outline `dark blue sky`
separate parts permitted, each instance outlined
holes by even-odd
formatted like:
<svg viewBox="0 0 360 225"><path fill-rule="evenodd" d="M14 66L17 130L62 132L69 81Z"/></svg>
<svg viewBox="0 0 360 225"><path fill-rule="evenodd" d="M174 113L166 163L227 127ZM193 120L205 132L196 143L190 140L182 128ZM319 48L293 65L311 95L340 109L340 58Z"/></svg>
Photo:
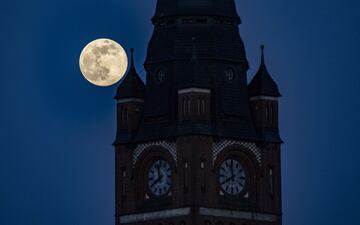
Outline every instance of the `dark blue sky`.
<svg viewBox="0 0 360 225"><path fill-rule="evenodd" d="M93 86L83 79L78 69L78 57L85 44L94 39L104 37L116 40L126 48L135 47L138 70L144 76L143 62L152 29L150 19L154 12L155 0L71 0L2 0L0 7L0 72L2 79L0 90L0 225L7 225L100 225L113 224L114 204L114 158L111 144L115 135L115 107L113 97L116 86L103 88ZM237 0L238 10L243 22L240 28L250 62L249 79L254 75L259 63L259 44L266 44L266 61L271 74L278 83L282 92L280 121L282 137L285 141L282 150L284 225L319 225L360 224L360 149L359 145L360 75L360 2L356 0L271 0Z"/></svg>

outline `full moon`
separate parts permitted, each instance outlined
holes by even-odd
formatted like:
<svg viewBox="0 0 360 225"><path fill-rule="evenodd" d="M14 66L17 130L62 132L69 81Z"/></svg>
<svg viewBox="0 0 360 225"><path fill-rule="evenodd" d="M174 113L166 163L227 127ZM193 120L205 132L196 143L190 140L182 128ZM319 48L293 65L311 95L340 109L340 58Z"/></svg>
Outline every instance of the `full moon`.
<svg viewBox="0 0 360 225"><path fill-rule="evenodd" d="M128 59L125 51L121 45L112 40L108 39L98 39L93 41L86 45L81 54L79 59L80 69L84 77L91 83L98 86L110 86L118 82L124 75L127 69L128 65Z"/></svg>

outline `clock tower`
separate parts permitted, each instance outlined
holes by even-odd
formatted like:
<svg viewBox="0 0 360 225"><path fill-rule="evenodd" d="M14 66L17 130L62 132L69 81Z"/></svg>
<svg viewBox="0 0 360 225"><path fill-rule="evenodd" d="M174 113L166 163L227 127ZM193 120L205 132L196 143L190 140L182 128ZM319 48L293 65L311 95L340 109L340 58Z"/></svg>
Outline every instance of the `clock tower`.
<svg viewBox="0 0 360 225"><path fill-rule="evenodd" d="M158 0L155 14L152 19L154 31L149 43L145 62L146 78L146 86L136 72L132 51L130 69L118 88L115 98L117 103L117 133L115 143L116 173L115 225L282 225L280 149L281 142L278 126L278 100L280 94L277 86L266 68L263 45L261 53L262 60L257 73L249 84L247 80L248 63L243 42L240 36L238 25L242 22L237 14L234 0Z"/></svg>

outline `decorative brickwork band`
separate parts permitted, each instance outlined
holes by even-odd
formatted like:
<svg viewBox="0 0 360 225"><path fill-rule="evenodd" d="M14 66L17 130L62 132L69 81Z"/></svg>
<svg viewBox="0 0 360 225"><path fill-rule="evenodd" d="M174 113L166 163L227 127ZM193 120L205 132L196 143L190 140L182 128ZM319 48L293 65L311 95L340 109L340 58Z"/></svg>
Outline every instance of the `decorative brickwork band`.
<svg viewBox="0 0 360 225"><path fill-rule="evenodd" d="M176 145L177 144L165 141L158 141L156 142L151 142L138 145L133 152L133 159L132 161L133 167L137 161L139 157L144 151L150 147L155 146L160 146L167 150L172 156L176 163L177 160Z"/></svg>
<svg viewBox="0 0 360 225"><path fill-rule="evenodd" d="M229 146L234 145L238 145L242 147L248 151L250 153L254 155L260 165L261 165L261 149L257 147L255 143L238 141L230 140L223 140L219 142L214 142L213 145L212 149L213 163L216 161L218 155L225 149Z"/></svg>

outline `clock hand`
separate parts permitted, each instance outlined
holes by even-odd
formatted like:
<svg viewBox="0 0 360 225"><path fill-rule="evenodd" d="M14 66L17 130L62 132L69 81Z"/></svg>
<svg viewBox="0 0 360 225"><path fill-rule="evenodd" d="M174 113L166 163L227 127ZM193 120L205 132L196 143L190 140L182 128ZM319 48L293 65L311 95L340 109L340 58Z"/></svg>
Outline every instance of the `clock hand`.
<svg viewBox="0 0 360 225"><path fill-rule="evenodd" d="M231 160L231 166L230 164L231 168L231 172L232 176L234 176L233 167L233 160Z"/></svg>
<svg viewBox="0 0 360 225"><path fill-rule="evenodd" d="M229 181L234 179L235 175L232 175L232 176L223 181L221 184L227 183Z"/></svg>
<svg viewBox="0 0 360 225"><path fill-rule="evenodd" d="M159 178L157 179L151 184L151 188L152 188L159 182Z"/></svg>
<svg viewBox="0 0 360 225"><path fill-rule="evenodd" d="M158 176L158 177L153 183L151 186L151 188L155 186L154 185L158 183L162 180L163 176L162 175Z"/></svg>
<svg viewBox="0 0 360 225"><path fill-rule="evenodd" d="M157 176L159 179L160 175L160 166L159 165L155 168L157 168Z"/></svg>

